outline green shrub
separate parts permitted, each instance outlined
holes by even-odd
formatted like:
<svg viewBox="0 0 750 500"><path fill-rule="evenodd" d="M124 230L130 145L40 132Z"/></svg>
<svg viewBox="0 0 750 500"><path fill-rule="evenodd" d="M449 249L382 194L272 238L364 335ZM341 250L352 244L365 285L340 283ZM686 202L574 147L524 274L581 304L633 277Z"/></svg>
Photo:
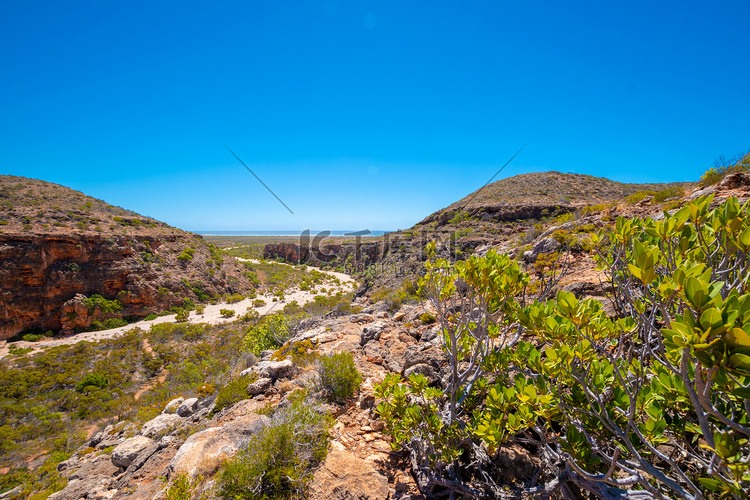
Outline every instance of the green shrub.
<svg viewBox="0 0 750 500"><path fill-rule="evenodd" d="M227 303L231 304L239 302L245 299L245 296L241 294L234 294L227 296L226 299L225 299Z"/></svg>
<svg viewBox="0 0 750 500"><path fill-rule="evenodd" d="M193 259L194 257L195 249L191 247L188 247L183 250L181 254L177 256L178 259L188 261Z"/></svg>
<svg viewBox="0 0 750 500"><path fill-rule="evenodd" d="M266 301L262 299L257 299L253 301L253 306L257 308L258 308L262 307L266 305Z"/></svg>
<svg viewBox="0 0 750 500"><path fill-rule="evenodd" d="M202 304L198 304L196 307L196 313L199 315L203 315L205 310L205 306Z"/></svg>
<svg viewBox="0 0 750 500"><path fill-rule="evenodd" d="M191 481L190 476L184 473L178 475L168 486L164 493L165 500L190 500L196 496L195 488L204 479L200 475L193 481Z"/></svg>
<svg viewBox="0 0 750 500"><path fill-rule="evenodd" d="M273 314L264 318L261 322L248 328L243 338L242 345L242 350L251 352L256 356L265 350L278 348L291 337L293 320L281 314Z"/></svg>
<svg viewBox="0 0 750 500"><path fill-rule="evenodd" d="M584 216L591 214L596 214L601 212L613 206L613 204L599 204L584 206L581 210L581 215Z"/></svg>
<svg viewBox="0 0 750 500"><path fill-rule="evenodd" d="M225 318L230 318L234 316L235 315L235 311L230 309L225 309L221 308L220 311L221 316Z"/></svg>
<svg viewBox="0 0 750 500"><path fill-rule="evenodd" d="M666 189L658 192L654 194L653 202L662 202L670 198L681 197L684 193L684 188L681 186L677 186L675 187Z"/></svg>
<svg viewBox="0 0 750 500"><path fill-rule="evenodd" d="M575 217L573 213L569 212L560 215L555 218L555 223L558 224L563 224L570 221L574 220Z"/></svg>
<svg viewBox="0 0 750 500"><path fill-rule="evenodd" d="M327 399L334 402L342 403L351 397L359 388L361 384L361 376L356 368L352 354L348 352L321 356L318 361L317 373L319 378L319 386L325 393Z"/></svg>
<svg viewBox="0 0 750 500"><path fill-rule="evenodd" d="M423 325L424 324L430 324L435 322L436 318L431 313L427 312L424 312L419 318Z"/></svg>
<svg viewBox="0 0 750 500"><path fill-rule="evenodd" d="M371 296L371 301L376 302L385 301L387 307L390 312L396 312L404 303L415 302L419 297L416 286L411 282L405 282L399 287L395 289L384 287L374 292Z"/></svg>
<svg viewBox="0 0 750 500"><path fill-rule="evenodd" d="M406 447L427 484L445 486L457 497L470 490L518 497L535 496L543 482L547 494L569 482L560 496L575 498L746 498L750 485L750 428L750 298L747 268L750 264L750 204L740 205L736 197L711 210L712 196L699 198L659 220L618 218L613 231L598 234L599 262L620 301L616 318L609 317L599 300L576 298L571 292L559 291L556 299L529 303L517 300L530 278L495 253L458 262L428 261L422 287L440 313L444 351L452 373L477 373L477 377L449 379L446 389L431 387L426 376L413 373L405 384L398 374L388 374L376 388L377 409L395 443ZM535 490L524 483L512 493L493 481L503 474L493 459L505 444L515 442L534 446L538 463ZM472 473L481 466L484 478Z"/></svg>
<svg viewBox="0 0 750 500"><path fill-rule="evenodd" d="M319 358L318 353L314 352L315 347L310 339L293 343L288 343L283 346L272 355L272 360L283 360L290 356L294 364L300 366L307 366Z"/></svg>
<svg viewBox="0 0 750 500"><path fill-rule="evenodd" d="M453 216L448 222L450 224L457 224L464 221L468 220L472 220L471 219L470 215L466 212L462 210L457 210Z"/></svg>
<svg viewBox="0 0 750 500"><path fill-rule="evenodd" d="M657 193L654 191L643 190L645 191L639 191L631 195L626 198L627 203L631 204L635 204L643 200L648 196L652 196Z"/></svg>
<svg viewBox="0 0 750 500"><path fill-rule="evenodd" d="M84 393L87 387L94 387L102 389L109 385L109 380L104 374L98 373L91 373L86 375L83 379L76 384L76 391L80 393Z"/></svg>
<svg viewBox="0 0 750 500"><path fill-rule="evenodd" d="M159 317L158 315L152 313L150 314L143 318L144 321L150 321L155 319Z"/></svg>
<svg viewBox="0 0 750 500"><path fill-rule="evenodd" d="M742 172L746 172L750 171L750 152L744 155L737 155L731 159L727 159L722 157L717 160L714 166L704 173L700 180L700 186L706 187L720 182L723 178L732 173Z"/></svg>
<svg viewBox="0 0 750 500"><path fill-rule="evenodd" d="M96 331L107 330L127 326L128 322L122 318L110 318L103 321L96 320L92 322L90 326L85 330L90 331Z"/></svg>
<svg viewBox="0 0 750 500"><path fill-rule="evenodd" d="M271 419L271 423L250 438L249 444L232 459L224 464L218 476L219 493L222 498L237 500L262 500L304 498L307 486L312 477L312 471L325 457L327 452L328 420L315 407L298 397L289 407L276 411Z"/></svg>
<svg viewBox="0 0 750 500"><path fill-rule="evenodd" d="M203 291L204 284L199 281L192 282L192 283L185 279L182 279L182 285L189 289L197 296L199 300L203 302L211 300L211 297ZM211 304L215 303L212 299Z"/></svg>
<svg viewBox="0 0 750 500"><path fill-rule="evenodd" d="M92 314L97 307L102 312L108 314L113 314L122 310L123 306L121 302L117 300L108 300L98 294L93 294L92 296L82 300L82 302Z"/></svg>
<svg viewBox="0 0 750 500"><path fill-rule="evenodd" d="M175 319L178 322L184 322L188 321L189 317L189 311L185 309L181 309L181 310L177 312Z"/></svg>
<svg viewBox="0 0 750 500"><path fill-rule="evenodd" d="M552 236L563 248L571 250L573 252L591 252L593 249L593 245L591 241L590 235L577 233L578 232L563 230L558 230L553 232Z"/></svg>
<svg viewBox="0 0 750 500"><path fill-rule="evenodd" d="M250 398L247 392L247 386L256 381L258 377L256 372L251 374L232 378L227 384L220 388L217 394L215 406L211 412L211 417L223 409L229 407L242 400Z"/></svg>

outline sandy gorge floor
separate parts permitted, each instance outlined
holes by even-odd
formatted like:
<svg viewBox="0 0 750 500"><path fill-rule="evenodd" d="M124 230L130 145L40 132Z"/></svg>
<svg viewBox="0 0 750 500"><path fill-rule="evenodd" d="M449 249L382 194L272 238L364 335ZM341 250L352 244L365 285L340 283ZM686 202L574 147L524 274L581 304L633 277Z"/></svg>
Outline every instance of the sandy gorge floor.
<svg viewBox="0 0 750 500"><path fill-rule="evenodd" d="M280 311L287 305L294 301L301 305L313 301L315 296L320 294L314 291L304 291L297 288L292 288L285 291L283 299L277 299L272 293L260 294L254 298L248 298L238 302L230 304L222 302L215 305L205 305L203 314L198 314L191 310L188 323L207 323L212 325L232 322L250 310L256 310L261 316ZM146 321L140 321L117 328L92 332L84 332L63 337L32 342L19 341L12 343L19 348L32 348L36 350L62 345L69 345L84 341L96 341L114 337L128 331L135 329L147 330L154 324L175 322L175 315L171 314ZM324 270L309 266L307 271L316 270L336 278L340 281L340 285L333 285L325 287L333 294L338 292L347 293L353 291L358 284L347 274ZM3 342L0 345L0 358L7 356L9 352L7 343ZM221 309L227 309L235 311L235 315L227 318L221 315ZM265 300L266 305L254 308L253 303L259 299ZM257 263L257 260L237 258L237 260Z"/></svg>

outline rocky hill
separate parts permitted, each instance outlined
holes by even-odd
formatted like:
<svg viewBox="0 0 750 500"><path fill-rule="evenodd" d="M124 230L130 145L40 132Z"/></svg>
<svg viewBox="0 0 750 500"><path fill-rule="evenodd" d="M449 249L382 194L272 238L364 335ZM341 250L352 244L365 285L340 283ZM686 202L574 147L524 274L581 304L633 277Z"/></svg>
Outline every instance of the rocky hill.
<svg viewBox="0 0 750 500"><path fill-rule="evenodd" d="M288 242L267 244L264 250L265 258L300 262L342 268L359 275L365 282L360 294L374 290L393 289L406 280L414 279L421 271L425 257L423 250L428 241L437 241L443 255L458 259L469 255L478 249L501 247L509 252L518 250L520 256L540 233L560 219L577 219L592 214L601 214L609 218L639 203L646 203L657 209L675 201L695 187L694 183L640 184L621 183L588 175L545 172L518 175L497 181L430 215L410 229L394 232L382 237L330 244L326 243L317 248L306 242Z"/></svg>
<svg viewBox="0 0 750 500"><path fill-rule="evenodd" d="M244 267L224 257L200 237L59 185L38 180L5 175L0 177L0 302L0 341L30 331L65 333L90 327L94 321L142 317L184 304L186 299L195 302L222 295L252 290L254 285Z"/></svg>

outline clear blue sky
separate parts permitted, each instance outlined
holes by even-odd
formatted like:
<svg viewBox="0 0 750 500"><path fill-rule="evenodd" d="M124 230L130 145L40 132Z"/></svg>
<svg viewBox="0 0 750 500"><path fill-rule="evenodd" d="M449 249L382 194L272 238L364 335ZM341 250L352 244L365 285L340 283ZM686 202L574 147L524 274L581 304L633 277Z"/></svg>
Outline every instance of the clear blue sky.
<svg viewBox="0 0 750 500"><path fill-rule="evenodd" d="M523 144L527 147L499 177L545 170L584 173L632 182L696 180L717 156L750 149L750 1L727 2L586 2L288 1L276 2L136 1L48 2L5 0L0 5L0 172L53 181L188 230L405 228L482 186ZM292 216L223 147L229 145L293 211Z"/></svg>

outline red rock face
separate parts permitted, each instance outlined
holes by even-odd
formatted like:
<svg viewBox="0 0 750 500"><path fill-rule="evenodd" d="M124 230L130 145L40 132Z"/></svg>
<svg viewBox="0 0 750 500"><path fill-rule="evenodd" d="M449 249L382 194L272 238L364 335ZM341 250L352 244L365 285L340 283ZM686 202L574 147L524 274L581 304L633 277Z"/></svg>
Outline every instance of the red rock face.
<svg viewBox="0 0 750 500"><path fill-rule="evenodd" d="M83 314L78 310L82 304L66 303L80 294L87 296L97 293L110 300L117 298L124 306L118 317L133 315L143 316L182 304L184 297L196 301L195 295L184 284L183 279L191 282L200 281L208 294L234 293L250 290L250 285L233 262L227 262L218 267L208 264L207 251L191 236L127 236L76 234L67 235L13 234L0 234L0 340L4 340L30 328L57 331L86 326L99 317ZM196 257L189 261L176 259L180 250L189 244L196 247ZM208 275L209 266L214 272Z"/></svg>

